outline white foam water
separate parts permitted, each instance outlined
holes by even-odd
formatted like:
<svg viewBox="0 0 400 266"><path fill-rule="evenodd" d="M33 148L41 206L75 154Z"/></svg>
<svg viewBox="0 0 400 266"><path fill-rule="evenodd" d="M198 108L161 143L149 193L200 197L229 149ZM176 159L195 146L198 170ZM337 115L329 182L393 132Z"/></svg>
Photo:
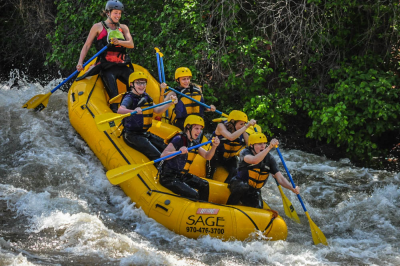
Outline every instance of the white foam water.
<svg viewBox="0 0 400 266"><path fill-rule="evenodd" d="M105 175L105 170L97 158L71 126L68 119L67 94L57 90L50 98L49 105L41 112L34 112L20 107L34 95L47 93L62 80L57 79L44 86L26 81L23 75L13 72L9 81L0 84L0 207L0 265L216 265L400 265L399 245L400 231L400 175L396 173L354 167L348 159L336 161L295 150L281 150L295 182L301 189L301 196L312 219L327 237L329 246L313 245L309 223L296 196L288 190L282 189L293 204L302 222L298 224L285 217L281 197L273 179L263 189L263 196L272 208L276 209L287 222L289 233L287 241L272 242L256 236L246 241L223 241L206 236L196 240L175 234L148 217L117 187L111 185ZM273 150L272 155L279 161L277 153ZM284 168L280 165L282 173L286 175Z"/></svg>

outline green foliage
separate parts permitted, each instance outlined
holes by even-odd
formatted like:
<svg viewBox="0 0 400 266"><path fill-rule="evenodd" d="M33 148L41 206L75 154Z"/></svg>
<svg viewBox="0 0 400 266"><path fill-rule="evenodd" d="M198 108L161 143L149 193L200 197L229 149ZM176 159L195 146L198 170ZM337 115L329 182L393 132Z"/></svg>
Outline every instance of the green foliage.
<svg viewBox="0 0 400 266"><path fill-rule="evenodd" d="M243 95L248 95L248 89L253 94L262 93L267 75L273 71L269 62L271 43L261 36L255 34L252 26L235 19L240 9L238 4L224 5L210 1L175 0L166 2L160 1L124 1L125 11L121 22L129 26L135 45L135 49L129 51L133 62L145 66L154 76L158 76L154 47L159 47L164 55L165 76L169 84L176 85L173 79L175 68L183 66L189 67L194 75L194 81L204 85L205 97L208 102L214 102L218 99L225 108L230 109L233 97L236 106L241 109L243 105ZM93 24L105 19L100 17L99 13L103 9L104 2L92 0L83 3L76 1L57 0L57 11L56 30L54 34L47 36L53 45L53 52L48 54L47 59L48 63L56 62L63 68L74 68L79 57L80 51ZM224 23L226 27L221 31L218 24L210 27L210 23ZM86 59L96 52L92 47ZM223 79L214 73L222 74Z"/></svg>
<svg viewBox="0 0 400 266"><path fill-rule="evenodd" d="M173 80L174 71L179 66L186 66L193 69L195 78L197 73L195 65L196 60L199 60L205 47L204 42L201 42L201 33L203 29L199 23L201 19L194 1L171 1L167 4L161 1L124 1L125 11L120 22L128 25L135 44L135 49L128 51L135 63L142 65L157 75L156 57L154 47L159 47L164 54L164 63L167 80ZM93 24L106 19L99 15L104 8L105 2L100 0L80 1L74 1L56 0L57 8L56 30L54 34L47 36L53 45L53 52L47 56L47 62L58 62L62 68L74 68L78 60L80 51ZM86 59L96 53L93 45Z"/></svg>
<svg viewBox="0 0 400 266"><path fill-rule="evenodd" d="M245 103L244 109L247 114L257 120L259 125L264 129L264 133L273 136L274 134L271 129L276 128L286 130L285 116L290 115L296 115L296 110L293 106L293 101L289 98L277 98L278 93L271 93L267 95L257 96L253 98L248 102Z"/></svg>
<svg viewBox="0 0 400 266"><path fill-rule="evenodd" d="M373 57L354 57L350 64L343 64L339 69L331 70L330 74L334 82L332 82L333 89L332 93L328 94L320 95L315 109L309 111L309 115L313 121L307 136L313 138L325 138L329 144L331 141L338 146L342 146L346 147L346 151L352 156L360 158L370 158L374 155L379 155L379 151L376 151L379 138L387 131L399 130L398 118L400 117L399 92L398 85L400 81L399 77L391 72L387 72L377 69L366 69L366 61L371 61L379 62L379 58Z"/></svg>
<svg viewBox="0 0 400 266"><path fill-rule="evenodd" d="M105 6L104 1L99 0L83 1L72 1L56 0L55 3L57 7L57 14L55 22L56 26L56 31L52 34L48 34L47 37L51 43L53 48L52 52L47 54L46 63L57 63L62 68L75 68L78 61L81 49L93 24L100 21L100 12ZM94 55L96 51L93 45L87 56L87 59Z"/></svg>
<svg viewBox="0 0 400 266"><path fill-rule="evenodd" d="M51 69L43 68L43 63L46 53L51 50L51 46L45 37L47 33L53 30L54 26L54 12L55 8L52 0L30 1L32 0L7 0L1 2L2 14L0 17L0 30L1 34L0 45L2 49L0 49L0 78L6 77L7 79L11 69L17 69L30 76L41 76L41 82L46 78L44 76L50 75ZM57 70L52 73L57 73Z"/></svg>
<svg viewBox="0 0 400 266"><path fill-rule="evenodd" d="M176 67L186 66L190 68L194 75L193 81L203 85L206 103L216 105L217 109L227 113L233 109L242 109L252 118L257 119L267 134L272 136L277 129L284 131L288 129L288 120L295 121L294 117L310 126L306 137L327 141L347 150L346 156L359 159L370 158L381 151L380 136L399 129L397 121L399 115L397 71L400 67L397 47L398 41L398 20L399 6L397 2L388 1L358 0L351 1L339 0L328 1L308 0L306 4L283 0L259 1L228 0L224 1L202 0L178 0L164 1L124 0L125 10L121 22L129 26L136 48L129 51L133 62L146 67L154 76L158 77L154 46L163 52L166 78L169 85L175 87L174 74ZM98 14L104 9L105 1L95 0L82 1L74 0L56 0L57 12L55 32L47 34L54 50L47 55L47 63L58 63L60 67L73 70L78 60L80 51L93 24L105 19ZM92 47L86 59L96 52Z"/></svg>

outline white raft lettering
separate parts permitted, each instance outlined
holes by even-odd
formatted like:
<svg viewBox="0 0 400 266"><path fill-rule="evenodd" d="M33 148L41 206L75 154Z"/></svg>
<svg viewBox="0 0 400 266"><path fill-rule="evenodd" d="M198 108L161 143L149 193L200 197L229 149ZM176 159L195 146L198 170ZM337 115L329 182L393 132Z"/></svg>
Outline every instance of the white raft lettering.
<svg viewBox="0 0 400 266"><path fill-rule="evenodd" d="M210 216L208 217L204 220L202 216L199 216L196 220L195 215L191 215L188 217L188 221L185 223L188 225L196 225L199 223L203 225L204 226L213 226L224 227L224 221L225 221L224 217L218 217Z"/></svg>

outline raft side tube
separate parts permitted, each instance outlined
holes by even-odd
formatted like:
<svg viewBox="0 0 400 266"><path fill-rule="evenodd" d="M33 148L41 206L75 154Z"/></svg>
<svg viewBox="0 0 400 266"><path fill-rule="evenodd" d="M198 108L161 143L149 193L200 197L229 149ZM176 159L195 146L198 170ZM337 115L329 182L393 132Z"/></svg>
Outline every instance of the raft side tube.
<svg viewBox="0 0 400 266"><path fill-rule="evenodd" d="M152 165L144 166L141 172L130 179L120 184L121 188L137 207L142 208L145 214L171 230L188 237L197 238L203 235L209 235L226 240L232 239L245 240L257 229L262 231L270 222L272 218L276 213L272 211L240 206L228 206L220 204L225 204L230 192L226 184L213 180L208 180L210 185L210 199L213 203L195 201L174 194L159 184L157 178L157 169ZM106 100L106 96L102 80L96 76L92 76L73 83L68 94L68 102L70 122L85 141L107 170L113 169L128 164L139 164L150 161L143 154L129 147L120 136L123 128L112 128L102 132L97 129L93 117L100 114L111 112ZM282 218L278 215L264 233L273 240L286 239L287 235L287 227ZM153 132L157 134L171 134L176 128L169 125L160 124L159 128L153 127ZM200 168L204 173L205 159L190 171L195 172ZM171 131L164 132L166 128Z"/></svg>

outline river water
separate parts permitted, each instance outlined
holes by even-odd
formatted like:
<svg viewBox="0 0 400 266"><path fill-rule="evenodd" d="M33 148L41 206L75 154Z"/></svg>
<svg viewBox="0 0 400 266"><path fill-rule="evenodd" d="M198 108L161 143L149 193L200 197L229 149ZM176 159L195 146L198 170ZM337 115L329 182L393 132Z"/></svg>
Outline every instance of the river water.
<svg viewBox="0 0 400 266"><path fill-rule="evenodd" d="M20 107L34 95L47 93L63 80L54 80L44 87L37 83L26 82L14 71L9 80L0 84L0 265L400 265L400 174L356 167L346 158L336 161L295 150L286 150L283 142L281 151L295 182L301 189L301 194L311 218L328 240L329 246L313 245L309 223L295 194L283 189L294 206L302 222L298 224L285 217L279 189L271 179L263 189L263 196L270 205L282 215L287 223L289 233L287 241L270 242L262 239L225 242L207 237L196 240L177 235L149 218L129 200L119 188L110 184L105 175L105 170L96 157L69 123L66 93L58 90L50 98L49 105L41 112L34 112ZM271 153L279 161L276 151Z"/></svg>

